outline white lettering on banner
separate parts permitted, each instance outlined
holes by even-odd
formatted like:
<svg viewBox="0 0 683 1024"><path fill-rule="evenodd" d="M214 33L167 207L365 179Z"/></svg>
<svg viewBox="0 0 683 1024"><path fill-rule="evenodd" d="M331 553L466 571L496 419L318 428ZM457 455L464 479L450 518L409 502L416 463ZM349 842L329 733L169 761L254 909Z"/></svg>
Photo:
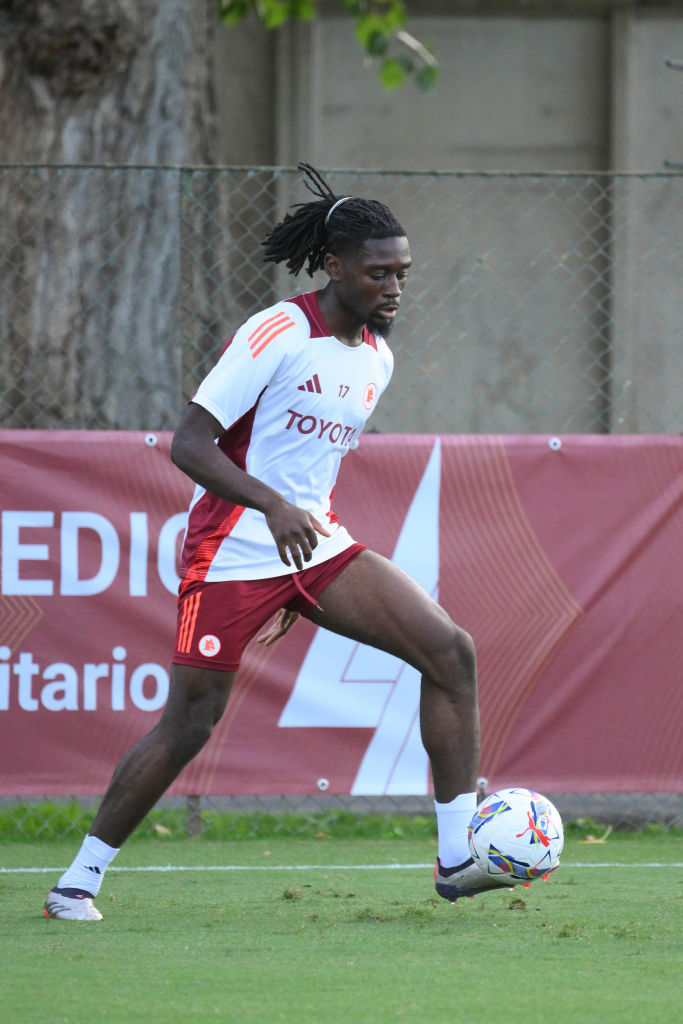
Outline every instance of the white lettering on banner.
<svg viewBox="0 0 683 1024"><path fill-rule="evenodd" d="M131 675L129 686L131 699L135 706L142 710L153 712L163 706L167 699L169 686L169 678L167 672L159 664L145 663L135 669ZM156 690L153 697L147 698L144 693L143 688L146 679L150 676L154 678L156 683Z"/></svg>
<svg viewBox="0 0 683 1024"><path fill-rule="evenodd" d="M310 645L291 694L279 721L280 727L324 727L375 728L352 788L352 794L425 794L428 790L428 760L421 741L419 727L420 673L393 656L318 628ZM440 441L437 437L428 463L407 514L392 559L430 593L438 599L439 540Z"/></svg>
<svg viewBox="0 0 683 1024"><path fill-rule="evenodd" d="M112 585L121 570L121 548L127 537L120 538L114 525L107 517L91 511L64 511L59 518L59 553L47 543L28 543L29 530L52 529L57 525L55 512L27 510L23 511L3 511L1 519L2 536L0 551L2 595L50 596L55 592L55 579L46 576L59 577L59 594L63 596L90 596L104 592ZM148 591L149 551L150 543L148 517L145 512L129 512L128 592L132 596L146 596ZM160 582L171 593L176 595L180 581L176 569L176 546L178 535L186 529L187 513L181 512L172 516L162 525L157 543L156 566ZM82 577L80 546L83 531L92 531L97 537L99 565L93 576ZM47 578L27 578L27 566L37 562L45 563L43 575Z"/></svg>
<svg viewBox="0 0 683 1024"><path fill-rule="evenodd" d="M94 711L106 709L125 711L127 707L126 696L138 710L150 712L159 710L167 700L169 685L168 672L157 663L143 663L133 669L126 688L126 649L120 645L112 649L113 663L84 663L80 680L76 667L64 662L54 662L41 669L30 652L21 652L14 664L10 665L11 650L6 646L0 646L0 711L7 711L14 704L24 711L33 712L43 708L49 711ZM42 688L37 681L37 676L43 681Z"/></svg>
<svg viewBox="0 0 683 1024"><path fill-rule="evenodd" d="M147 561L149 540L147 514L139 512L131 512L130 517L129 590L130 596L147 596Z"/></svg>
<svg viewBox="0 0 683 1024"><path fill-rule="evenodd" d="M108 588L114 580L119 566L120 554L120 546L118 536L111 522L102 515L91 512L63 512L61 521L60 566L61 570L60 593L66 596L88 596L102 592ZM89 530L97 534L100 544L100 567L92 578L79 579L79 535L81 530Z"/></svg>
<svg viewBox="0 0 683 1024"><path fill-rule="evenodd" d="M21 530L27 531L32 528L53 527L54 513L37 511L2 511L2 593L9 595L51 595L53 591L53 581L48 579L32 579L28 580L20 578L20 566L22 561L46 561L50 558L48 544L33 544L21 543Z"/></svg>

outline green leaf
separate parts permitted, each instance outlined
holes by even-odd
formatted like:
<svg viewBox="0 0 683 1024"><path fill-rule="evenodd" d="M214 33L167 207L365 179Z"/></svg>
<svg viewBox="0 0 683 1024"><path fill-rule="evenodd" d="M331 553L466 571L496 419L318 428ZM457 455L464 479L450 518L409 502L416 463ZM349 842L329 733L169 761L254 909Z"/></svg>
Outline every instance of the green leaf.
<svg viewBox="0 0 683 1024"><path fill-rule="evenodd" d="M387 51L389 44L389 39L383 32L375 32L370 38L366 46L367 52L373 56L383 56Z"/></svg>
<svg viewBox="0 0 683 1024"><path fill-rule="evenodd" d="M387 58L382 63L379 70L379 75L382 85L388 90L393 90L402 85L406 78L407 74L406 70L402 63L394 58Z"/></svg>
<svg viewBox="0 0 683 1024"><path fill-rule="evenodd" d="M434 66L424 66L415 73L415 80L417 87L424 91L428 91L434 87L438 79L439 73L439 68Z"/></svg>
<svg viewBox="0 0 683 1024"><path fill-rule="evenodd" d="M286 23L290 16L290 10L288 0L263 0L263 11L262 18L265 28L270 30L277 28Z"/></svg>
<svg viewBox="0 0 683 1024"><path fill-rule="evenodd" d="M355 34L361 46L371 57L380 58L379 79L387 90L395 89L404 83L409 75L414 74L417 87L424 91L433 88L438 77L438 67L422 63L430 58L420 51L421 44L417 40L412 48L418 55L401 53L394 57L387 56L393 42L398 48L398 42L405 44L405 32L398 41L395 36L407 22L406 3L402 0L341 0L341 6L355 22ZM216 0L216 8L219 18L228 26L237 25L254 10L266 30L276 29L290 20L313 21L318 15L322 0ZM433 53L433 46L428 42L423 46L428 53Z"/></svg>
<svg viewBox="0 0 683 1024"><path fill-rule="evenodd" d="M385 27L388 31L392 32L404 26L406 22L406 13L404 4L399 0L391 0L390 8L384 16Z"/></svg>
<svg viewBox="0 0 683 1024"><path fill-rule="evenodd" d="M316 0L290 0L290 16L299 20L310 21L314 19L316 12Z"/></svg>
<svg viewBox="0 0 683 1024"><path fill-rule="evenodd" d="M386 33L383 19L374 14L360 16L357 21L355 31L356 36L364 49L367 51L373 37L378 34L385 35Z"/></svg>
<svg viewBox="0 0 683 1024"><path fill-rule="evenodd" d="M368 50L370 40L377 32L389 38L405 24L406 18L402 3L397 0L390 0L390 7L385 13L381 13L375 8L366 13L360 13L356 19L356 35L363 47Z"/></svg>
<svg viewBox="0 0 683 1024"><path fill-rule="evenodd" d="M254 6L254 0L218 0L217 5L217 12L220 19L228 26L232 26L240 23L246 15Z"/></svg>

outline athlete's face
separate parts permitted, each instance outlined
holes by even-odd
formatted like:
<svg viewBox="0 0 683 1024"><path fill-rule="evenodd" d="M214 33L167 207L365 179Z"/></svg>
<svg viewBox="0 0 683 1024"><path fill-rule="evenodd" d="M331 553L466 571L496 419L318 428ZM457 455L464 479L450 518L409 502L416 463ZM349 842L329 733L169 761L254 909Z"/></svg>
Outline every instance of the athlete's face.
<svg viewBox="0 0 683 1024"><path fill-rule="evenodd" d="M346 312L371 329L386 337L391 331L411 263L408 239L404 236L381 239L368 239L361 248L338 259L334 282L337 299Z"/></svg>

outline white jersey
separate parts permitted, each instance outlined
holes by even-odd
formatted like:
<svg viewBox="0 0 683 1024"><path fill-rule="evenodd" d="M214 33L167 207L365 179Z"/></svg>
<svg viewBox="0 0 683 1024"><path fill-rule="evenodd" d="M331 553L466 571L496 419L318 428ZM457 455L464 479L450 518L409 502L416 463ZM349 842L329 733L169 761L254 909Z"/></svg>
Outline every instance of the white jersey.
<svg viewBox="0 0 683 1024"><path fill-rule="evenodd" d="M332 533L329 538L320 535L307 568L333 557L354 542L332 513L331 500L341 458L355 442L390 379L394 359L384 339L364 328L364 343L352 348L333 336L323 317L314 291L281 302L249 319L232 337L218 363L201 384L193 400L213 415L227 431L216 443L236 465L281 493L288 501L309 512ZM283 564L262 513L219 498L197 485L192 501L182 557L182 575L187 579L213 581L267 578L297 571Z"/></svg>

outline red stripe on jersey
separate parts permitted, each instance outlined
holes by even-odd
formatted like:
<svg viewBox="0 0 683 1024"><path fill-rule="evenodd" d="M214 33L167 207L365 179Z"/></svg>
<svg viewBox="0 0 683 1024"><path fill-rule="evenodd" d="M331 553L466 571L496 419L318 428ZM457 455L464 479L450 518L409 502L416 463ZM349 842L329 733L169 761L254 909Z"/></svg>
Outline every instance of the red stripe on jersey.
<svg viewBox="0 0 683 1024"><path fill-rule="evenodd" d="M308 320L311 331L311 338L334 336L323 316L318 304L316 292L308 292L290 298L286 301L296 304L305 314Z"/></svg>
<svg viewBox="0 0 683 1024"><path fill-rule="evenodd" d="M221 351L221 355L223 354L232 343L233 339L234 341L235 334L233 333L225 342Z"/></svg>
<svg viewBox="0 0 683 1024"><path fill-rule="evenodd" d="M252 358L256 358L280 333L294 326L294 321L285 313L281 313L262 324L249 338L249 346L252 351Z"/></svg>
<svg viewBox="0 0 683 1024"><path fill-rule="evenodd" d="M378 350L377 341L374 333L371 331L364 324L363 331L363 339L364 343L368 344L376 351Z"/></svg>
<svg viewBox="0 0 683 1024"><path fill-rule="evenodd" d="M335 487L333 486L329 497L330 509L327 514L327 517L330 524L334 524L338 522L338 517L332 508L332 502L334 494Z"/></svg>
<svg viewBox="0 0 683 1024"><path fill-rule="evenodd" d="M192 561L185 574L186 579L201 581L205 580L214 558L220 546L233 529L246 507L239 505L235 505L230 513L221 523L218 529L203 539L199 545Z"/></svg>
<svg viewBox="0 0 683 1024"><path fill-rule="evenodd" d="M257 344L263 334L271 327L282 322L289 317L286 311L281 311L258 325L249 337L248 342L252 348Z"/></svg>
<svg viewBox="0 0 683 1024"><path fill-rule="evenodd" d="M191 509L182 554L181 576L185 579L203 579L198 561L201 549L203 562L210 552L208 542L214 538L213 557L229 532L226 528L236 510L243 507L221 498L209 492L205 492ZM242 470L246 470L246 462L254 419L264 388L254 405L219 438L218 445L223 454ZM229 529L233 529L239 515L232 522Z"/></svg>
<svg viewBox="0 0 683 1024"><path fill-rule="evenodd" d="M326 322L318 303L318 292L314 291L291 297L286 301L296 304L306 314L311 330L311 338L334 336L334 333ZM377 341L374 333L363 325L363 342L370 345L373 349L378 350Z"/></svg>
<svg viewBox="0 0 683 1024"><path fill-rule="evenodd" d="M281 333L294 325L294 323L290 321L290 322L281 327L277 330L273 331L263 342L259 348L255 349L252 353L252 358L256 358L267 346L271 342Z"/></svg>

